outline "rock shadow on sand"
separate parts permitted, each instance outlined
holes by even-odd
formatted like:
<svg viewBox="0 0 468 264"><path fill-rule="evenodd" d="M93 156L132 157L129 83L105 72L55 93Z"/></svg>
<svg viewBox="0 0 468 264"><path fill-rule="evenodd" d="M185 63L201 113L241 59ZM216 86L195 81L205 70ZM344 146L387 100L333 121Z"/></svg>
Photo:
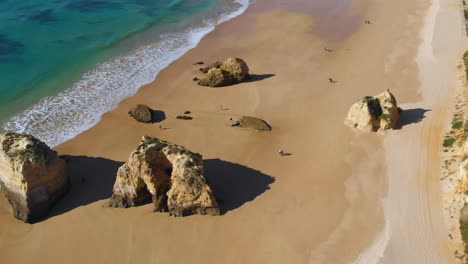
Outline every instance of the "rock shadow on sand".
<svg viewBox="0 0 468 264"><path fill-rule="evenodd" d="M419 108L415 108L413 109L406 109L401 112L400 120L399 121L397 125L396 129L400 129L407 125L414 124L418 123L424 120L425 116L425 113L430 111L432 110Z"/></svg>
<svg viewBox="0 0 468 264"><path fill-rule="evenodd" d="M250 77L250 79L244 82L252 82L261 81L265 79L271 78L277 75L275 74L251 74Z"/></svg>
<svg viewBox="0 0 468 264"><path fill-rule="evenodd" d="M66 155L61 157L67 162L67 167L66 172L70 179L72 185L70 190L51 210L48 217L56 216L67 212L79 207L101 200L110 198L112 194L112 190L115 180L118 168L124 164L123 162L119 162L103 158L82 156L70 156Z"/></svg>
<svg viewBox="0 0 468 264"><path fill-rule="evenodd" d="M156 110L152 109L154 110L151 110L151 123L158 123L164 121L166 119L166 115L164 111Z"/></svg>
<svg viewBox="0 0 468 264"><path fill-rule="evenodd" d="M205 177L219 203L221 214L223 215L232 210L239 208L244 204L253 200L266 191L270 189L270 185L275 181L273 177L266 175L259 171L249 168L245 166L218 159L209 159L204 161Z"/></svg>

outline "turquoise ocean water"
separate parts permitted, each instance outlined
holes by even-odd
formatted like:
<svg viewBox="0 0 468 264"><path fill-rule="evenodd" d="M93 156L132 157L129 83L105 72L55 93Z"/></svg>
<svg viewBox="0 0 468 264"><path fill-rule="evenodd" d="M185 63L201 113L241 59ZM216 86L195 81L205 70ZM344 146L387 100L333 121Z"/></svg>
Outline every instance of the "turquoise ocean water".
<svg viewBox="0 0 468 264"><path fill-rule="evenodd" d="M3 0L0 4L0 122L4 129L34 135L54 147L96 124L104 113L116 107L121 100L132 95L143 85L152 81L162 69L193 47L218 24L242 13L248 6L249 0L34 0L23 1Z"/></svg>

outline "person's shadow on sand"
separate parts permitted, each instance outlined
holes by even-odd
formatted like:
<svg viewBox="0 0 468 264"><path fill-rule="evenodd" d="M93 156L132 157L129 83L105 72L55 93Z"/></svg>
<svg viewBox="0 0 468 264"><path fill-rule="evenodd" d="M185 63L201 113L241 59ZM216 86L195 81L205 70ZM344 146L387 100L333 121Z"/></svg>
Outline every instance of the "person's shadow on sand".
<svg viewBox="0 0 468 264"><path fill-rule="evenodd" d="M412 109L406 109L401 112L400 119L397 125L396 129L400 129L407 125L412 124L418 123L424 120L425 116L425 113L431 111L431 110L419 108L416 108Z"/></svg>
<svg viewBox="0 0 468 264"><path fill-rule="evenodd" d="M51 209L48 218L65 213L78 207L82 206L101 200L110 198L112 194L112 190L118 168L124 163L103 158L80 156L65 156L67 155L61 157L67 162L66 172L70 179L72 185L70 191Z"/></svg>
<svg viewBox="0 0 468 264"><path fill-rule="evenodd" d="M239 208L244 204L251 201L269 189L271 184L275 181L273 177L266 175L259 171L249 168L245 166L218 159L210 159L204 160L205 178L213 190L214 194L218 201L221 210L221 214L225 214L229 211Z"/></svg>

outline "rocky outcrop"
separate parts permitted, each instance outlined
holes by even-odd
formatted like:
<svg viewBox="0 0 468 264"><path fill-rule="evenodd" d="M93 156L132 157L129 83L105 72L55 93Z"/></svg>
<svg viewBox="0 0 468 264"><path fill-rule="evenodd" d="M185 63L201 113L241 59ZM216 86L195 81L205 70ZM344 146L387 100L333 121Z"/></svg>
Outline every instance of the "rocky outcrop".
<svg viewBox="0 0 468 264"><path fill-rule="evenodd" d="M465 245L465 251L467 251L468 253L468 203L465 203L463 208L461 209L460 214L459 225L460 223L460 228L462 239Z"/></svg>
<svg viewBox="0 0 468 264"><path fill-rule="evenodd" d="M242 116L241 118L237 119L232 119L231 117L231 126L238 126L240 127L252 129L259 132L266 131L271 131L271 126L265 121L256 117Z"/></svg>
<svg viewBox="0 0 468 264"><path fill-rule="evenodd" d="M57 153L49 148L46 144L31 136L8 132L0 137L0 185L13 209L13 213L15 217L25 222L33 222L45 216L54 203L58 201L70 188L70 182L65 173L65 161L58 157Z"/></svg>
<svg viewBox="0 0 468 264"><path fill-rule="evenodd" d="M460 164L458 170L459 168L459 173L461 185L463 186L467 186L468 184L468 160L465 156L464 159Z"/></svg>
<svg viewBox="0 0 468 264"><path fill-rule="evenodd" d="M142 104L138 104L130 109L128 113L131 116L136 120L139 122L146 123L151 123L152 121L152 109L147 106Z"/></svg>
<svg viewBox="0 0 468 264"><path fill-rule="evenodd" d="M211 64L205 67L200 68L199 70L203 73L208 73L208 71L214 68L218 68L220 67L222 63L217 61L217 62Z"/></svg>
<svg viewBox="0 0 468 264"><path fill-rule="evenodd" d="M367 96L357 102L351 107L345 120L345 124L351 127L372 132L383 131L396 128L402 110L397 105L397 101L391 92L387 89L385 92L373 97Z"/></svg>
<svg viewBox="0 0 468 264"><path fill-rule="evenodd" d="M202 156L177 145L155 138L143 137L137 149L131 153L128 162L119 168L113 190L113 194L109 204L113 207L131 207L143 204L152 200L156 212L167 212L175 216L182 216L194 214L211 215L219 215L219 207L215 198L203 175L203 163Z"/></svg>
<svg viewBox="0 0 468 264"><path fill-rule="evenodd" d="M245 62L245 61L239 58L235 58L231 57L224 62L220 65L220 69L221 69L229 73L233 79L237 82L242 82L247 80L250 79L249 68Z"/></svg>
<svg viewBox="0 0 468 264"><path fill-rule="evenodd" d="M199 80L198 80L197 84L202 86L217 87L229 86L230 85L235 84L235 82L230 73L219 68L214 68L209 70L206 77Z"/></svg>
<svg viewBox="0 0 468 264"><path fill-rule="evenodd" d="M222 63L217 62L207 67L199 69L203 72L208 74L206 77L199 80L197 83L202 86L219 87L226 86L238 83L243 82L250 79L249 69L246 63L242 59L236 58L231 57Z"/></svg>

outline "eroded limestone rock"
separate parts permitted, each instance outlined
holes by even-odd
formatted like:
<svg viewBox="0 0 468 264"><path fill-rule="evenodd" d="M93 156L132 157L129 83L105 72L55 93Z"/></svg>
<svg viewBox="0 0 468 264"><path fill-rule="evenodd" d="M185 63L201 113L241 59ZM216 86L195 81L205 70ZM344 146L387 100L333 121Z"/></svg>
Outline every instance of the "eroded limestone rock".
<svg viewBox="0 0 468 264"><path fill-rule="evenodd" d="M46 144L32 136L8 132L0 137L0 185L13 209L13 213L15 217L25 222L33 222L47 215L49 209L70 189L70 182L65 173L65 161L58 157L57 153L49 148Z"/></svg>
<svg viewBox="0 0 468 264"><path fill-rule="evenodd" d="M208 74L206 77L199 80L197 83L202 86L218 87L230 85L246 81L246 80L250 79L249 69L246 63L242 59L230 57L225 62L221 63L217 62L207 67L199 69L203 72Z"/></svg>
<svg viewBox="0 0 468 264"><path fill-rule="evenodd" d="M215 87L219 87L231 85L235 83L235 81L232 77L229 72L226 71L219 68L214 68L209 70L206 77L199 80L198 80L197 84L203 86Z"/></svg>
<svg viewBox="0 0 468 264"><path fill-rule="evenodd" d="M211 64L205 67L200 68L199 70L203 73L208 73L208 71L214 68L218 68L220 67L222 63L217 61L217 62Z"/></svg>
<svg viewBox="0 0 468 264"><path fill-rule="evenodd" d="M391 92L387 89L385 92L373 97L367 96L352 105L345 120L345 124L351 127L371 132L384 131L390 129L394 129L399 121L401 109L397 105L397 101Z"/></svg>
<svg viewBox="0 0 468 264"><path fill-rule="evenodd" d="M171 215L178 216L197 214L219 215L219 207L215 198L203 175L203 163L202 156L177 145L155 138L143 137L137 149L131 153L128 162L119 168L110 203L111 207L130 207L139 205L153 200L154 211L161 212L168 211Z"/></svg>

